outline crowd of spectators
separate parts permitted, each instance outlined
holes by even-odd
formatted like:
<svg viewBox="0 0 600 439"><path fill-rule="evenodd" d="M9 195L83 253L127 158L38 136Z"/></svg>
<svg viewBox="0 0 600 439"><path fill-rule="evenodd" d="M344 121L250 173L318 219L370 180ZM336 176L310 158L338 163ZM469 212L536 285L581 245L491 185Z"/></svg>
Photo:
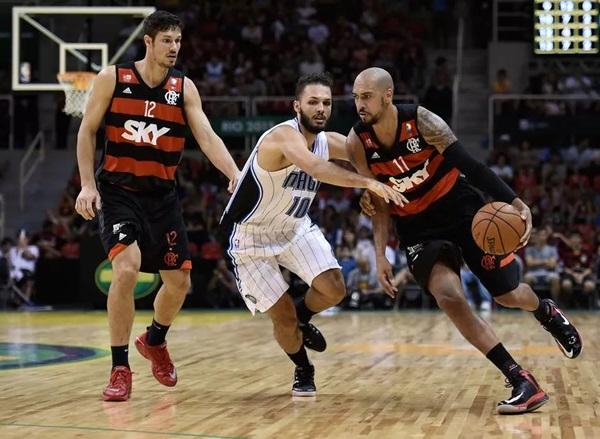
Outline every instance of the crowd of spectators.
<svg viewBox="0 0 600 439"><path fill-rule="evenodd" d="M421 91L425 86L425 70L424 41L433 39L440 40L439 34L448 35L438 28L435 33L431 25L433 16L441 16L438 20L445 22L452 18L448 15L442 16L436 10L450 7L447 1L424 2L411 0L406 1L357 0L343 3L303 0L288 2L263 0L258 2L229 1L225 2L205 2L192 5L183 14L186 25L186 41L182 48L181 57L184 69L197 85L201 95L252 96L290 95L299 74L326 71L333 73L335 86L334 95L350 94L353 79L360 70L370 66L385 67L393 76L398 94Z"/></svg>
<svg viewBox="0 0 600 439"><path fill-rule="evenodd" d="M575 67L568 70L568 73L560 74L555 70L541 69L531 69L527 86L520 90L514 88L508 73L505 69L499 69L491 86L491 92L495 94L502 94L521 93L531 95L561 95L568 96L569 100L561 99L518 99L503 101L495 107L496 116L540 117L559 116L569 116L577 114L600 115L600 87L600 77L591 73L586 72L582 67Z"/></svg>
<svg viewBox="0 0 600 439"><path fill-rule="evenodd" d="M524 264L525 280L549 292L554 298L572 305L598 306L598 298L596 290L596 280L600 266L599 250L600 236L598 230L600 223L600 151L589 138L584 137L572 144L559 149L537 145L525 140L516 145L506 139L498 144L489 160L490 168L515 189L532 210L534 230L530 244L521 254Z"/></svg>

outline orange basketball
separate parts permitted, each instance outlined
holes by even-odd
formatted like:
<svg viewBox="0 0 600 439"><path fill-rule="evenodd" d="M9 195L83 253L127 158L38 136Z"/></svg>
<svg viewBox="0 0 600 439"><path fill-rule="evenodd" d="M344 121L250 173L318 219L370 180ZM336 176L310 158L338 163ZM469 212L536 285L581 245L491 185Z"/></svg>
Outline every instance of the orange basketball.
<svg viewBox="0 0 600 439"><path fill-rule="evenodd" d="M473 237L477 245L486 253L496 255L503 255L511 253L519 246L520 240L524 233L526 228L526 223L521 217L517 209L509 204L501 202L493 202L485 205L477 212L473 219L471 228Z"/></svg>

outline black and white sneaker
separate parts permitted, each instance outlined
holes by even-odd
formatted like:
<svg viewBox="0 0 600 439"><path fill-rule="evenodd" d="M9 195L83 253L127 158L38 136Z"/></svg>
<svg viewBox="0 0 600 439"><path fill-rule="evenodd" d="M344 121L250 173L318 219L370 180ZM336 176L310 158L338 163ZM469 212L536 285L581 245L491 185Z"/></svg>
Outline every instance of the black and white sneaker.
<svg viewBox="0 0 600 439"><path fill-rule="evenodd" d="M507 387L513 387L511 397L498 403L497 410L498 414L519 414L533 411L545 404L549 399L548 395L542 390L533 376L528 370L521 369L510 382L507 378Z"/></svg>
<svg viewBox="0 0 600 439"><path fill-rule="evenodd" d="M576 328L565 316L554 301L550 299L542 299L542 306L545 307L543 315L536 315L536 317L544 329L548 331L554 338L558 346L564 355L568 358L573 359L580 355L583 347L582 340Z"/></svg>
<svg viewBox="0 0 600 439"><path fill-rule="evenodd" d="M318 352L322 352L326 349L327 345L326 341L320 330L316 328L313 324L309 323L299 323L299 328L303 335L303 340L305 347Z"/></svg>
<svg viewBox="0 0 600 439"><path fill-rule="evenodd" d="M292 396L309 397L316 396L316 387L314 381L314 366L310 365L311 366L296 366L295 370L293 387L292 388Z"/></svg>

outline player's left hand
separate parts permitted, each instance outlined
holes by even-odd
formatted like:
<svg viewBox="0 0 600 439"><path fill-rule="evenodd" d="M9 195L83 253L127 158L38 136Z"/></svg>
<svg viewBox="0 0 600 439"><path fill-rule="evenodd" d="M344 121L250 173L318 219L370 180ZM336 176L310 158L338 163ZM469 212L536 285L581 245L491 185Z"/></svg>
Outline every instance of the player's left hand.
<svg viewBox="0 0 600 439"><path fill-rule="evenodd" d="M231 195L233 193L236 187L240 176L240 172L238 170L235 175L233 177L229 182L228 187L228 191Z"/></svg>
<svg viewBox="0 0 600 439"><path fill-rule="evenodd" d="M368 216L370 217L374 215L375 215L376 211L375 207L372 201L370 194L368 190L365 190L362 195L360 199L359 204L363 213Z"/></svg>
<svg viewBox="0 0 600 439"><path fill-rule="evenodd" d="M521 236L520 244L517 250L527 245L530 238L532 227L532 217L531 212L529 208L519 197L512 201L512 206L516 208L519 212L524 222L525 220L526 227L525 231L522 237Z"/></svg>

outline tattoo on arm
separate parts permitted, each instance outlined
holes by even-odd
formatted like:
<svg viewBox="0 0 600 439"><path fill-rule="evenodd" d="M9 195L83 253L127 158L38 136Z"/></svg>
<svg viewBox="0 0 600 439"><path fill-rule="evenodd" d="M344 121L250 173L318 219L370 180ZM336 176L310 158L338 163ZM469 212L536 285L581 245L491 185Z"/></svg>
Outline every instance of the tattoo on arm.
<svg viewBox="0 0 600 439"><path fill-rule="evenodd" d="M436 148L440 154L450 145L458 140L446 122L439 116L423 107L419 106L417 110L417 128L425 140Z"/></svg>

